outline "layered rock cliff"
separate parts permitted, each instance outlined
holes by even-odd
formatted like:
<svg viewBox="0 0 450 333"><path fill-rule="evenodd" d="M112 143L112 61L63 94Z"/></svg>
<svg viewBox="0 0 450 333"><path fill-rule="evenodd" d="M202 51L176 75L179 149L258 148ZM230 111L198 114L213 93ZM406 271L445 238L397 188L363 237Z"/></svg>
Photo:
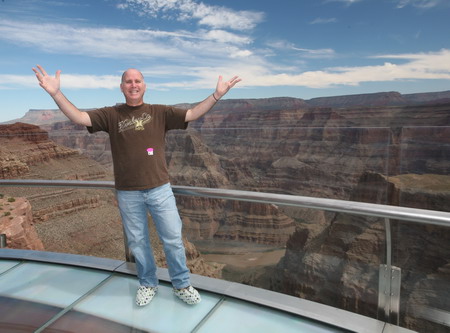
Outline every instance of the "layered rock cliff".
<svg viewBox="0 0 450 333"><path fill-rule="evenodd" d="M294 230L294 221L279 210L277 206L251 203L244 203L211 199L188 197L180 197L177 201L184 223L184 232L191 240L220 239L227 240L246 241L256 243L284 246L289 236ZM226 157L215 154L209 147L205 145L196 131L178 131L169 136L167 140L170 151L167 157L172 184L187 184L191 186L215 188L228 188L233 180L247 179L252 176L246 170L235 165L232 173L228 172L229 166L235 163ZM227 165L227 169L223 169L223 165Z"/></svg>
<svg viewBox="0 0 450 333"><path fill-rule="evenodd" d="M31 206L26 198L5 197L2 193L0 196L0 227L1 233L6 235L6 239L7 247L12 248L21 249L38 250L36 251L44 250L44 246L37 233L33 222Z"/></svg>
<svg viewBox="0 0 450 333"><path fill-rule="evenodd" d="M10 125L0 125L0 178L16 178L30 172L30 166L44 163L54 159L63 159L78 154L75 150L65 147L59 146L50 141L47 132L34 125L21 123L17 123Z"/></svg>
<svg viewBox="0 0 450 333"><path fill-rule="evenodd" d="M40 126L49 133L50 139L59 145L75 149L82 154L100 163L104 167L112 172L112 157L108 134L103 132L92 134L88 134L86 127L72 123L66 120Z"/></svg>
<svg viewBox="0 0 450 333"><path fill-rule="evenodd" d="M389 92L383 92L351 95L322 97L314 98L307 100L297 98L283 97L252 99L221 100L218 104L223 109L229 110L233 113L242 111L247 112L255 111L259 112L273 110L295 110L307 108L331 108L378 107L421 105L434 104L438 103L447 104L450 102L450 91L430 92L426 93L402 94L394 91ZM63 122L67 120L63 114L57 109L30 109L22 118L9 121L7 123L23 122L38 125L43 125L52 124L58 122ZM188 109L195 104L183 103L175 106ZM197 122L203 123L203 118ZM91 109L82 109L83 112Z"/></svg>
<svg viewBox="0 0 450 333"><path fill-rule="evenodd" d="M119 259L124 259L124 245L121 221L113 192L109 190L91 190L79 189L6 187L1 189L0 210L0 233L6 234L8 248L41 250L89 255ZM0 162L1 178L88 180L112 180L112 174L101 165L75 150L57 144L50 140L47 132L35 125L18 123L9 125L0 125ZM221 266L206 263L192 243L185 239L188 265L194 273L217 277L221 275ZM156 245L155 259L165 267L164 255L161 247ZM152 237L158 238L154 229Z"/></svg>

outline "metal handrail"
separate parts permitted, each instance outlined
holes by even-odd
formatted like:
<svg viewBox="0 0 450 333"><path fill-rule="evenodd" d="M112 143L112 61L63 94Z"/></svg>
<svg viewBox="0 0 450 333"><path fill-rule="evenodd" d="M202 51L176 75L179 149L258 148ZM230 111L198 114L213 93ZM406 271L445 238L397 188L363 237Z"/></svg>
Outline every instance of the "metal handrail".
<svg viewBox="0 0 450 333"><path fill-rule="evenodd" d="M182 195L203 197L261 203L308 208L328 211L386 218L439 226L450 227L450 212L377 204L343 200L322 198L302 196L237 190L182 186L174 185L172 187L175 194ZM114 189L114 181L108 181L57 180L41 180L7 179L0 179L0 186L26 186L49 187L67 187L101 189Z"/></svg>

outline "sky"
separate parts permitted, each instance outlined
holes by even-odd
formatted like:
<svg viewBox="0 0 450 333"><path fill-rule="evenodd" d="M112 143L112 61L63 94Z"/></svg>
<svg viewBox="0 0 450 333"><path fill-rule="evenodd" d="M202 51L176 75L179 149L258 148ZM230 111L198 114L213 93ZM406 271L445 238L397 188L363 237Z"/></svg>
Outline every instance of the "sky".
<svg viewBox="0 0 450 333"><path fill-rule="evenodd" d="M61 69L61 89L73 104L80 108L96 108L123 102L124 98L119 89L121 75L127 68L136 68L142 71L147 84L146 103L164 104L193 103L201 101L214 91L219 75L227 80L237 74L242 80L224 98L257 98L284 97L309 98L390 91L397 91L403 94L450 90L450 0L220 0L0 0L0 122L20 118L30 109L57 109L53 100L38 84L31 67L41 64L51 76Z"/></svg>

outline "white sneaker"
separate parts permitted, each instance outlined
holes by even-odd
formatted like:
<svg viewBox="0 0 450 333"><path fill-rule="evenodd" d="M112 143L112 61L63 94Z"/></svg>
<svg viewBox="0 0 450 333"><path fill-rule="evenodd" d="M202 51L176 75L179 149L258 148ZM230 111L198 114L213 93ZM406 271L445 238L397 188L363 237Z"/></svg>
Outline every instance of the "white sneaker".
<svg viewBox="0 0 450 333"><path fill-rule="evenodd" d="M150 303L153 298L155 295L158 289L158 287L152 287L140 286L138 290L137 289L136 300L136 305L140 306L144 306Z"/></svg>
<svg viewBox="0 0 450 333"><path fill-rule="evenodd" d="M197 290L191 286L189 286L189 287L181 289L177 289L173 288L173 291L176 296L184 302L188 304L193 305L201 302L201 298Z"/></svg>

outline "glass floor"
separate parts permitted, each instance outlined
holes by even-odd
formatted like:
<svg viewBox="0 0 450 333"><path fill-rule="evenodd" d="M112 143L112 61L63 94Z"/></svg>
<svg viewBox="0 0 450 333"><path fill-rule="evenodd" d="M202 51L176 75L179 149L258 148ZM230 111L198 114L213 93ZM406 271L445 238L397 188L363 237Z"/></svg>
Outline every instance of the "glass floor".
<svg viewBox="0 0 450 333"><path fill-rule="evenodd" d="M193 283L201 292L202 302L193 306L185 304L173 295L171 285L167 281L161 281L157 294L151 303L144 307L138 307L133 303L138 284L136 277L129 268L131 264L113 260L88 257L85 261L83 256L63 255L64 260L56 259L49 253L39 254L39 260L30 260L29 256L33 251L9 250L20 253L23 258L14 260L12 256L2 256L7 250L0 248L0 332L177 332L266 332L307 333L332 332L348 332L352 331L323 323L285 310L255 303L254 293L249 292L248 297L236 298L216 292L225 286L229 289L229 282L201 277L193 278ZM369 324L362 325L373 332L374 321L370 319ZM74 261L69 265L67 258ZM160 276L165 279L163 270ZM54 254L57 258L62 254Z"/></svg>

